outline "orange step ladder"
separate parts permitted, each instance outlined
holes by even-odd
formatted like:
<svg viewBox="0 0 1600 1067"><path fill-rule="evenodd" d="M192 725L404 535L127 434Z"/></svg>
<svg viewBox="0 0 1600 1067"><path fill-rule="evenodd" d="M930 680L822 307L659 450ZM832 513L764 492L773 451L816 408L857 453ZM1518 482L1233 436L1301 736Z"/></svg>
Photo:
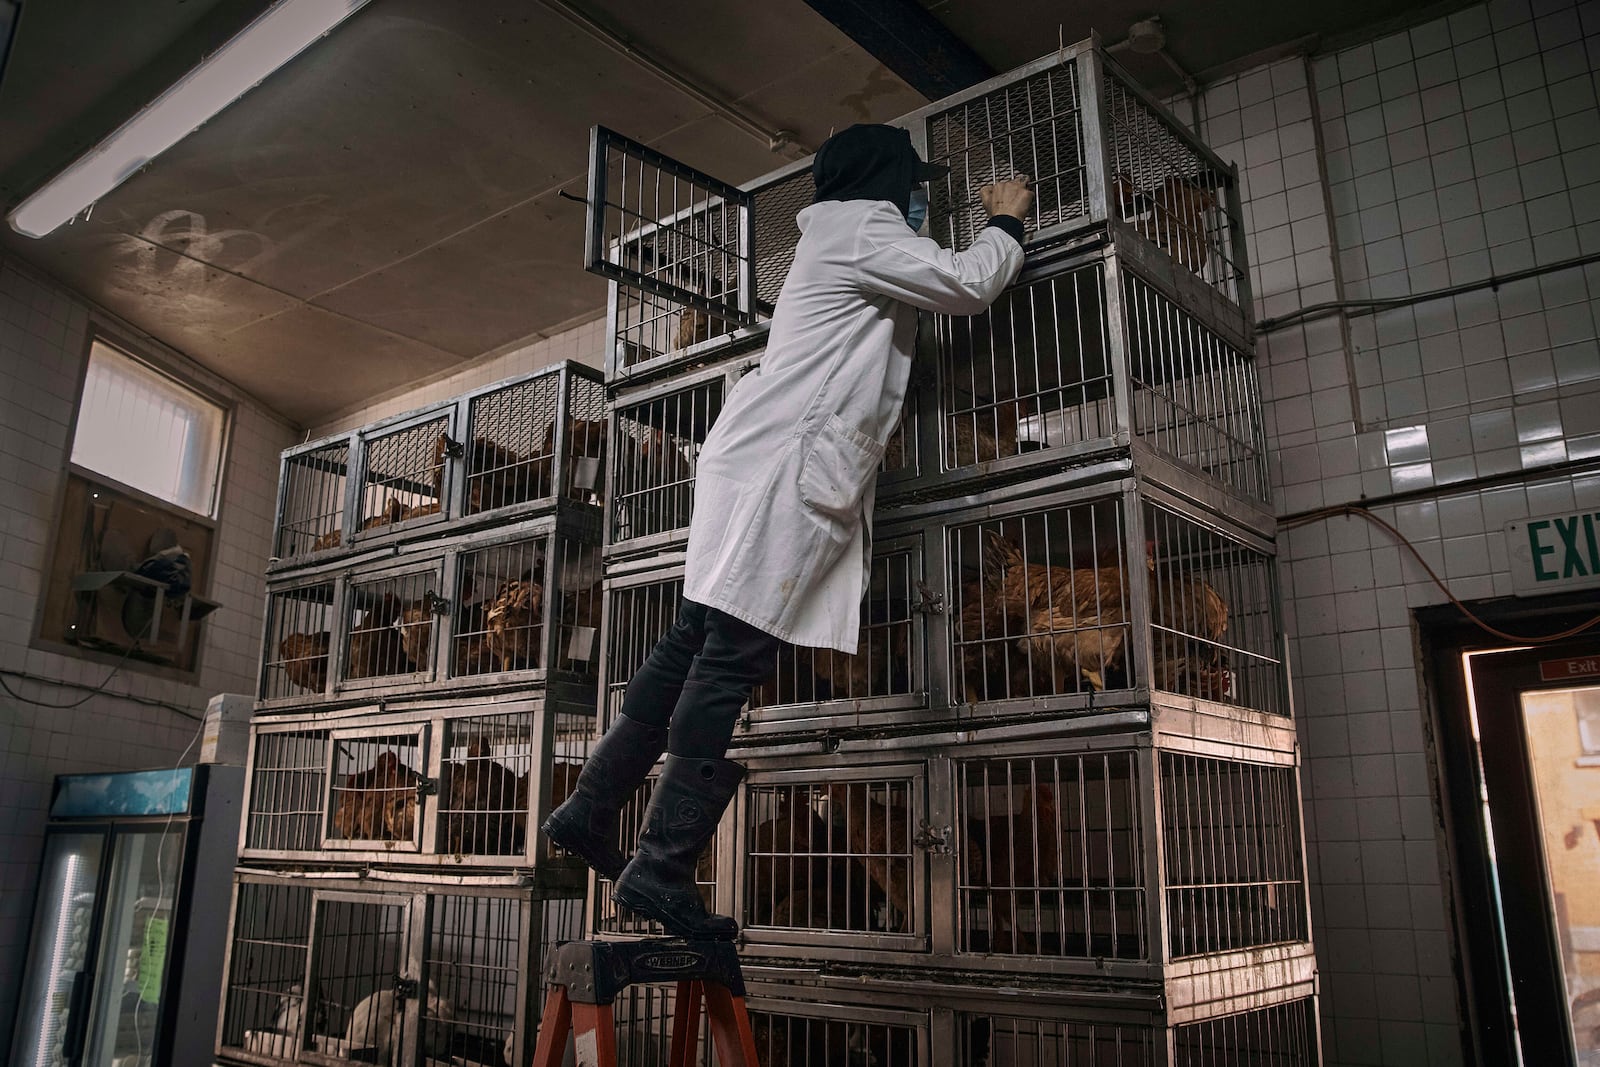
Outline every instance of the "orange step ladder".
<svg viewBox="0 0 1600 1067"><path fill-rule="evenodd" d="M697 1059L701 1008L704 1003L719 1067L759 1067L753 1035L744 999L745 990L738 958L731 942L659 939L633 942L580 941L559 946L547 970L548 991L532 1067L562 1067L569 1032L573 1033L577 1067L616 1067L616 1046L613 1007L617 995L632 984L676 982L669 1067L692 1067Z"/></svg>

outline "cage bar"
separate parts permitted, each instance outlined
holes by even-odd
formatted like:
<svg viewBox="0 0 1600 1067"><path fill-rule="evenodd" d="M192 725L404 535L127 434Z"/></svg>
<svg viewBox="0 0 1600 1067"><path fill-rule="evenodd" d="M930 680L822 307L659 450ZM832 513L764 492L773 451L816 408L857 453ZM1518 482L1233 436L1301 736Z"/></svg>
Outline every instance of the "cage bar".
<svg viewBox="0 0 1600 1067"><path fill-rule="evenodd" d="M335 734L331 739L330 782L325 847L400 848L415 850L419 841L418 807L422 801L421 786L427 766L422 726L407 731L379 735Z"/></svg>
<svg viewBox="0 0 1600 1067"><path fill-rule="evenodd" d="M920 653L921 629L916 608L922 586L920 561L911 547L879 551L873 559L862 607L857 652L852 655L826 649L803 648L786 644L778 651L774 676L757 688L749 706L754 710L780 706L842 700L860 701L908 696L921 687Z"/></svg>
<svg viewBox="0 0 1600 1067"><path fill-rule="evenodd" d="M1272 558L1256 547L1187 512L1159 503L1145 504L1145 525L1151 635L1150 686L1160 690L1282 715L1287 711L1279 636L1281 627Z"/></svg>
<svg viewBox="0 0 1600 1067"><path fill-rule="evenodd" d="M765 782L748 786L744 808L746 832L745 913L748 925L780 929L911 934L920 932L918 918L923 890L913 840L919 820L920 799L911 778L879 778Z"/></svg>
<svg viewBox="0 0 1600 1067"><path fill-rule="evenodd" d="M1306 998L1174 1027L1172 1037L1174 1067L1234 1067L1239 1064L1254 1067L1316 1067L1321 1061L1315 1014L1315 998Z"/></svg>
<svg viewBox="0 0 1600 1067"><path fill-rule="evenodd" d="M1122 273L1125 340L1132 394L1131 417L1135 437L1193 470L1258 503L1266 503L1270 496L1259 386L1252 360L1151 284L1124 266Z"/></svg>
<svg viewBox="0 0 1600 1067"><path fill-rule="evenodd" d="M350 460L350 443L346 438L303 451L285 453L281 478L279 524L273 555L285 559L339 547L344 539L342 531Z"/></svg>
<svg viewBox="0 0 1600 1067"><path fill-rule="evenodd" d="M1173 752L1160 753L1163 855L1168 927L1168 956L1173 959L1308 939L1298 797L1293 768L1229 761Z"/></svg>
<svg viewBox="0 0 1600 1067"><path fill-rule="evenodd" d="M1088 693L1135 686L1137 678L1130 646L1134 623L1122 499L1110 497L947 528L954 691L970 702Z"/></svg>
<svg viewBox="0 0 1600 1067"><path fill-rule="evenodd" d="M613 416L613 497L607 543L613 547L642 548L686 533L691 515L696 461L701 445L721 411L727 385L725 375L716 374L687 386L645 399L617 402Z"/></svg>
<svg viewBox="0 0 1600 1067"><path fill-rule="evenodd" d="M448 491L447 477L451 419L448 412L435 417L413 422L396 429L362 433L361 469L362 475L357 504L362 523L354 536L382 528L419 522L442 514Z"/></svg>
<svg viewBox="0 0 1600 1067"><path fill-rule="evenodd" d="M671 1061L674 1014L676 1007L676 990L674 985L645 984L630 986L619 993L613 1005L613 1022L616 1039L616 1067L666 1067ZM714 1067L710 1021L702 1011L693 1067ZM761 1060L762 1067L770 1067L766 1060Z"/></svg>
<svg viewBox="0 0 1600 1067"><path fill-rule="evenodd" d="M1138 758L1132 749L1020 759L969 760L957 762L958 948L959 952L1049 956L1062 958L1143 960L1148 958L1143 826Z"/></svg>
<svg viewBox="0 0 1600 1067"><path fill-rule="evenodd" d="M950 470L1112 437L1116 431L1103 264L1098 260L1006 291L987 311L975 316L927 316L938 355L943 468Z"/></svg>
<svg viewBox="0 0 1600 1067"><path fill-rule="evenodd" d="M917 1028L864 1018L851 1018L851 1009L832 1005L826 1014L796 1014L774 1009L751 1009L750 1014L758 1061L764 1067L855 1067L864 1063L877 1067L920 1067L922 1061Z"/></svg>
<svg viewBox="0 0 1600 1067"><path fill-rule="evenodd" d="M219 1047L285 1060L296 1060L314 1026L306 1027L305 979L311 926L312 892L306 883L241 881L236 888L233 920L229 938L229 969L223 995L223 1015Z"/></svg>
<svg viewBox="0 0 1600 1067"><path fill-rule="evenodd" d="M438 638L434 621L449 602L440 592L440 576L436 568L350 581L345 605L344 682L372 679L394 679L401 676L431 677L436 667Z"/></svg>
<svg viewBox="0 0 1600 1067"><path fill-rule="evenodd" d="M451 664L452 677L467 677L544 668L547 664L546 618L547 562L551 538L547 535L497 544L461 553L459 558Z"/></svg>
<svg viewBox="0 0 1600 1067"><path fill-rule="evenodd" d="M386 899L371 896L322 895L316 902L311 952L312 963L305 1021L309 1048L327 1055L353 1061L393 1063L402 1045L405 1021L402 1000L395 987L397 977L408 971L411 900L409 896Z"/></svg>
<svg viewBox="0 0 1600 1067"><path fill-rule="evenodd" d="M249 787L244 847L248 850L281 851L319 851L323 835L323 815L328 795L328 731L321 729L256 732Z"/></svg>
<svg viewBox="0 0 1600 1067"><path fill-rule="evenodd" d="M1149 104L1115 64L1103 63L1106 125L1103 135L1111 176L1111 203L1118 218L1167 254L1177 264L1199 277L1235 306L1240 305L1243 264L1235 261L1233 236L1238 222L1232 217L1228 194L1234 180L1230 171L1221 168L1197 140L1166 114Z"/></svg>
<svg viewBox="0 0 1600 1067"><path fill-rule="evenodd" d="M950 174L930 182L929 234L943 245L959 250L968 247L988 222L977 193L984 186L1020 173L1030 176L1037 196L1024 226L1032 234L1090 215L1082 117L1084 105L1078 59L1074 58L944 110L935 111L926 119L929 160L950 166Z"/></svg>
<svg viewBox="0 0 1600 1067"><path fill-rule="evenodd" d="M456 717L446 720L438 808L441 821L437 849L441 854L519 857L527 852L527 816L531 775L538 752L532 716L525 714Z"/></svg>
<svg viewBox="0 0 1600 1067"><path fill-rule="evenodd" d="M960 1013L956 1019L959 1054L953 1062L973 1067L1154 1067L1161 1062L1156 1053L1156 1035L1151 1027L1136 1024L1069 1020L1061 1018L995 1014Z"/></svg>
<svg viewBox="0 0 1600 1067"><path fill-rule="evenodd" d="M420 1047L426 1063L439 1062L466 1067L498 1067L510 1063L519 1021L519 980L524 973L540 974L542 960L525 958L525 902L513 896L491 897L441 893L430 896L423 952L424 985L420 996ZM542 939L532 954L541 956Z"/></svg>
<svg viewBox="0 0 1600 1067"><path fill-rule="evenodd" d="M337 619L334 607L334 582L328 581L270 590L268 596L265 646L262 659L259 695L263 701L320 697L328 691L330 646Z"/></svg>
<svg viewBox="0 0 1600 1067"><path fill-rule="evenodd" d="M618 585L606 591L606 608L603 621L605 630L602 704L605 722L609 724L620 711L628 682L645 661L656 644L671 627L681 605L683 584L681 576L672 576L636 584Z"/></svg>

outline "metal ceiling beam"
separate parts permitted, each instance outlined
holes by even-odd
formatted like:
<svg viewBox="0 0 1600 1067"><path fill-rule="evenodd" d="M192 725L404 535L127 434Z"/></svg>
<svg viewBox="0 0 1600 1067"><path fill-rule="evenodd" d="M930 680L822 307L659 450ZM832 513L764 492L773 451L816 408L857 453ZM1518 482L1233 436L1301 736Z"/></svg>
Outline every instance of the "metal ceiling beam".
<svg viewBox="0 0 1600 1067"><path fill-rule="evenodd" d="M804 0L809 6L927 99L934 100L956 93L997 74L975 51L914 0Z"/></svg>

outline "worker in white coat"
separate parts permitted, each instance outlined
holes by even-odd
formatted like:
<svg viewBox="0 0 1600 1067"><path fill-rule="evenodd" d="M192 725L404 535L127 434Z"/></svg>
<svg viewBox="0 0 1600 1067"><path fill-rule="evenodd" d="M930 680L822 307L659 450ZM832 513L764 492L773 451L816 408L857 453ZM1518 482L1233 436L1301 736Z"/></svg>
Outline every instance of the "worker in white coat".
<svg viewBox="0 0 1600 1067"><path fill-rule="evenodd" d="M980 191L990 224L960 253L918 236L928 204L924 183L948 170L920 161L905 130L860 124L829 138L814 158L815 200L797 216L801 239L774 311L762 363L732 389L698 457L682 605L675 623L628 685L621 712L586 762L573 794L543 826L552 840L615 882L614 900L685 938L732 938L738 931L733 919L708 914L693 878L696 863L744 775L744 767L724 758L739 714L755 686L773 672L781 642L855 653L871 559L870 527L877 471L904 404L920 310L959 315L980 313L1014 280L1022 264L1023 221L1033 200L1024 177L1003 181ZM619 813L664 750L669 754L651 797L636 853L629 862L617 845Z"/></svg>

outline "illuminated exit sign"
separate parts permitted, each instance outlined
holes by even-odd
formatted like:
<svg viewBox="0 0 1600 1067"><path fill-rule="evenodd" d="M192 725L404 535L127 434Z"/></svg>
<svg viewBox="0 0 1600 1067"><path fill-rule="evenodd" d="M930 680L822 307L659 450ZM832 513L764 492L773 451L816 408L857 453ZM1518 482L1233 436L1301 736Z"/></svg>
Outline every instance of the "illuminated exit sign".
<svg viewBox="0 0 1600 1067"><path fill-rule="evenodd" d="M1508 523L1505 527L1514 591L1520 597L1555 591L1600 587L1600 511L1580 511L1532 518Z"/></svg>

